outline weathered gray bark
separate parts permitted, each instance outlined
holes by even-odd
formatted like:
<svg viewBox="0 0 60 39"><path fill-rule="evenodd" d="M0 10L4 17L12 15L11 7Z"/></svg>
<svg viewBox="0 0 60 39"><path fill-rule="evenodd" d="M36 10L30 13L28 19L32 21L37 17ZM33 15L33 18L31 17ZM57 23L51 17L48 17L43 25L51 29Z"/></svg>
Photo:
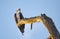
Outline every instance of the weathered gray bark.
<svg viewBox="0 0 60 39"><path fill-rule="evenodd" d="M53 39L60 39L60 35L54 23L51 18L47 16L44 14L42 14L41 17L43 18L42 22L48 30L50 34Z"/></svg>
<svg viewBox="0 0 60 39"><path fill-rule="evenodd" d="M33 17L29 18L21 19L17 25L19 25L31 23L38 22L42 22L44 24L51 36L51 39L60 39L60 35L54 23L50 17L48 17L44 14L40 15L42 16Z"/></svg>

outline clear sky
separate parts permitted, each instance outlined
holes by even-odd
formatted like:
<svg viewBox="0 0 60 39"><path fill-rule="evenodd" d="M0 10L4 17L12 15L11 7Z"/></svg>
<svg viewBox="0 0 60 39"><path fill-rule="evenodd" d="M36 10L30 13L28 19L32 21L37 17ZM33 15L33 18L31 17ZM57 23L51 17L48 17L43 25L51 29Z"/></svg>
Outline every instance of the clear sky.
<svg viewBox="0 0 60 39"><path fill-rule="evenodd" d="M18 28L17 27L17 26L14 19L14 14L16 11L16 9L21 8L22 12L22 15L23 13L24 17L28 17L26 18L31 17L38 16L42 13L44 13L48 16L52 18L59 32L60 32L60 0L0 0L0 39L47 39L47 38L49 35L49 33L43 24L38 22L34 23L33 24L33 28L34 29L30 30L30 24L26 24L24 36L22 36L22 35Z"/></svg>

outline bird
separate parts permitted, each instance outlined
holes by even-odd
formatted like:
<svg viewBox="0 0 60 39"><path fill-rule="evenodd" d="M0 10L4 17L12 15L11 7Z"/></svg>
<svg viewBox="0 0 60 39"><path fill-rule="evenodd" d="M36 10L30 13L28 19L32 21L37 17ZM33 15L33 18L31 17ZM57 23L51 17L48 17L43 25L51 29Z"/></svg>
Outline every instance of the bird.
<svg viewBox="0 0 60 39"><path fill-rule="evenodd" d="M21 12L21 11L20 7L19 9L17 9L15 14L14 15L14 19L15 17L16 25L21 19L25 19L24 18ZM22 34L24 33L25 25L26 24L21 24L23 25L19 25L18 27Z"/></svg>

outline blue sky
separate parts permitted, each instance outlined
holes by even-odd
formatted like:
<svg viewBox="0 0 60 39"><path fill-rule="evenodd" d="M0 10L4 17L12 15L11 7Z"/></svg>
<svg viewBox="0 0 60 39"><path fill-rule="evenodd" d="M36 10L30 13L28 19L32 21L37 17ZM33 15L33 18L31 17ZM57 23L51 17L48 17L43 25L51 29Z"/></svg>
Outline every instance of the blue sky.
<svg viewBox="0 0 60 39"><path fill-rule="evenodd" d="M16 11L16 9L21 8L22 12L22 15L23 13L24 17L28 17L26 18L31 17L38 16L42 13L44 13L48 16L52 18L59 32L60 32L60 25L59 27L60 23L60 0L0 0L0 39L47 39L47 38L49 35L49 33L43 24L38 22L34 23L33 24L33 28L34 29L30 30L30 24L26 24L24 36L22 36L22 35L18 28L17 27L17 26L14 19L14 14Z"/></svg>

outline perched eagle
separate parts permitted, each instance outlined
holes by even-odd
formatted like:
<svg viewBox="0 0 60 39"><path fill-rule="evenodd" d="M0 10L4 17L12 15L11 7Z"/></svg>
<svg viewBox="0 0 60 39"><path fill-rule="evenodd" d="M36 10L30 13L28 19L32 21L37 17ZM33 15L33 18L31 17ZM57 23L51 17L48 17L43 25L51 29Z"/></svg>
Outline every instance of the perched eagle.
<svg viewBox="0 0 60 39"><path fill-rule="evenodd" d="M18 9L14 15L16 23L18 23L21 19L25 19L24 18L21 12L21 9ZM25 24L23 24L19 26L18 27L22 34L24 33Z"/></svg>

